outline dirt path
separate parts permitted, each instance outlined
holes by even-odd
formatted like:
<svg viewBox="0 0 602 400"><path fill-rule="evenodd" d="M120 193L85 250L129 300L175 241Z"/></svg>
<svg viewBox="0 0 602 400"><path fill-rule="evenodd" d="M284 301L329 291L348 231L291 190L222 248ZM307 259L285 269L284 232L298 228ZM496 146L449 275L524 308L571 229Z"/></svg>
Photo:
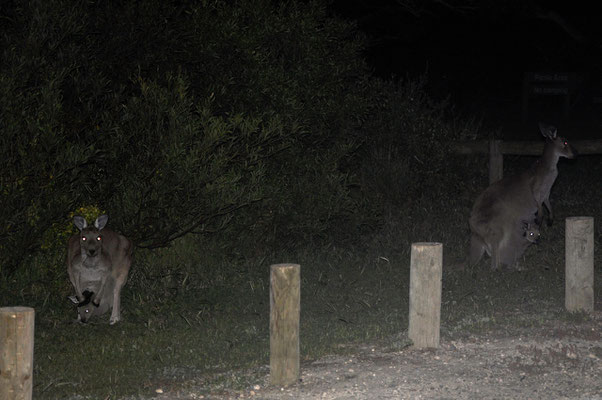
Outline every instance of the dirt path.
<svg viewBox="0 0 602 400"><path fill-rule="evenodd" d="M332 356L302 365L301 382L288 388L267 388L267 380L243 392L200 396L191 398L316 399L340 400L350 399L602 399L602 313L598 311L590 321L575 323L567 321L551 320L536 328L518 328L510 332L491 332L476 336L443 340L438 350L417 350L408 348L393 352L375 346L359 348L350 356Z"/></svg>
<svg viewBox="0 0 602 400"><path fill-rule="evenodd" d="M191 384L185 393L162 393L152 400L212 399L314 400L449 399L565 399L602 400L602 311L595 312L591 318L572 317L549 310L525 314L519 311L520 318L506 314L506 318L498 316L491 330L478 334L467 334L464 329L454 333L444 333L439 349L419 350L404 346L407 341L404 335L383 345L351 347L347 356L330 356L310 362L302 363L300 382L285 388L269 387L269 366L263 366L260 371L241 373L251 383L246 390L238 391L225 390L208 394L202 384Z"/></svg>

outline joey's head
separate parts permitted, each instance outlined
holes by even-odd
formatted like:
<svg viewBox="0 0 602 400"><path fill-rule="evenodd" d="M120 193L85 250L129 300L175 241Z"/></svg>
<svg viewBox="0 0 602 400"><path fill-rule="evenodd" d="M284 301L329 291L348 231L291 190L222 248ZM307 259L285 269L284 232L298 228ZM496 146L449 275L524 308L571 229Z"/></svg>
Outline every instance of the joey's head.
<svg viewBox="0 0 602 400"><path fill-rule="evenodd" d="M92 302L93 292L86 290L82 293L84 296L84 301L79 302L76 296L70 296L68 297L73 303L77 305L78 315L78 320L84 323L88 322L91 317L96 314L96 311L99 307Z"/></svg>
<svg viewBox="0 0 602 400"><path fill-rule="evenodd" d="M522 221L523 237L528 241L532 243L537 244L540 237L540 230L538 225L534 223L530 223L526 221Z"/></svg>

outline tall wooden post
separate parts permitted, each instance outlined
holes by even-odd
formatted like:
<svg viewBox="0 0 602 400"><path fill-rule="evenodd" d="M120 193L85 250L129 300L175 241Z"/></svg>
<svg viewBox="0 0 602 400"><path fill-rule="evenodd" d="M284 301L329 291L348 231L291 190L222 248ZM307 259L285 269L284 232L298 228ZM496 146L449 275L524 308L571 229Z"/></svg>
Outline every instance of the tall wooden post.
<svg viewBox="0 0 602 400"><path fill-rule="evenodd" d="M410 282L409 305L409 324L408 335L416 348L439 348L440 330L440 320L442 277L442 251L443 247L441 243L413 243L411 249Z"/></svg>
<svg viewBox="0 0 602 400"><path fill-rule="evenodd" d="M489 142L489 184L494 183L503 178L503 154L500 150L501 140L497 140L491 139Z"/></svg>
<svg viewBox="0 0 602 400"><path fill-rule="evenodd" d="M0 400L31 400L32 396L33 378L34 325L35 319L35 312L33 308L25 307L5 307L0 309Z"/></svg>
<svg viewBox="0 0 602 400"><path fill-rule="evenodd" d="M594 217L570 217L566 218L565 237L565 306L567 310L571 312L578 311L593 312L594 308Z"/></svg>
<svg viewBox="0 0 602 400"><path fill-rule="evenodd" d="M285 386L295 383L300 376L299 328L300 324L300 264L276 264L271 266L270 286L270 380L272 385Z"/></svg>

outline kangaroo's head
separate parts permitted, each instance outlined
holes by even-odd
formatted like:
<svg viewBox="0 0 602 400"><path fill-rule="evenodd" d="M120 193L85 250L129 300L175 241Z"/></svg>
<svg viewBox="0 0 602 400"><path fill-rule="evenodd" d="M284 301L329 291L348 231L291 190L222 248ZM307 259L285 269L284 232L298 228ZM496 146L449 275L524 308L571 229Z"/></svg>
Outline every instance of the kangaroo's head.
<svg viewBox="0 0 602 400"><path fill-rule="evenodd" d="M526 222L528 221L522 221L523 236L524 236L526 240L532 243L537 243L540 237L540 232L539 227L537 224Z"/></svg>
<svg viewBox="0 0 602 400"><path fill-rule="evenodd" d="M572 159L576 157L578 153L569 143L566 139L562 137L557 135L557 129L553 126L544 124L540 122L539 127L542 134L552 145L551 147L554 153L558 158L562 157Z"/></svg>
<svg viewBox="0 0 602 400"><path fill-rule="evenodd" d="M74 224L80 231L80 242L82 257L96 257L102 252L102 243L103 239L101 231L106 225L108 219L108 215L101 215L96 220L93 227L89 227L85 218L78 216L74 216Z"/></svg>

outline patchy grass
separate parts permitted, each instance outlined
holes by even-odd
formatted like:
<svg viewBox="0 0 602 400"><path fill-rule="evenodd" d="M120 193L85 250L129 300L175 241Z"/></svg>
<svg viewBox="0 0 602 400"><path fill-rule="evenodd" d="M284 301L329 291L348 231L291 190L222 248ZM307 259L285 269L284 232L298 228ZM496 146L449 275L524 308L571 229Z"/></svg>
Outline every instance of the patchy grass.
<svg viewBox="0 0 602 400"><path fill-rule="evenodd" d="M301 264L301 361L309 361L325 355L353 351L353 344L379 342L392 351L406 347L409 282L409 248L412 241L442 241L444 245L444 264L442 310L442 336L447 339L476 333L544 326L551 313L579 324L587 315L564 313L564 218L573 215L602 215L600 182L583 185L573 183L582 171L572 164L561 173L552 200L556 217L556 224L542 229L541 245L529 247L523 261L524 271L490 272L486 261L472 270L459 272L450 267L463 257L468 241L466 221L477 187L454 203L420 200L391 219L365 243L353 248L311 247L279 254L257 252L250 241L224 246L218 243L200 245L194 239L184 238L169 249L137 254L129 281L124 290L122 323L108 326L108 317L87 325L74 324L75 311L62 296L61 291L43 296L22 295L19 302L36 307L34 398L53 399L92 399L141 398L153 396L157 387L168 393L184 392L193 386L198 394L206 394L247 387L269 374L269 264L291 261ZM599 308L602 295L602 273L600 252L596 251L595 294ZM601 234L596 221L595 244L599 250ZM16 305L4 298L3 304ZM245 254L261 254L246 258ZM594 162L591 168L601 168Z"/></svg>
<svg viewBox="0 0 602 400"><path fill-rule="evenodd" d="M194 387L199 394L247 388L269 372L269 312L268 267L268 263L261 271L265 278L252 277L255 289L244 283L216 288L190 288L159 304L143 303L130 289L124 301L126 309L122 323L110 327L105 319L95 324L83 325L67 321L66 317L46 318L43 312L39 312L36 332L35 397L49 399L82 398L120 398L124 396L151 396L158 387L167 392L185 391L187 387ZM350 351L353 343L380 342L394 351L408 345L404 332L407 328L409 259L391 257L388 262L380 258L362 258L332 249L317 256L302 254L297 256L302 266L301 361L313 360L325 355ZM561 274L556 265L546 270L537 265L539 248L528 253L528 270L520 272L505 272L493 274L484 268L469 272L446 272L444 276L442 315L442 336L450 338L486 332L506 326L508 330L545 324L548 316L538 313L537 304L561 310L564 289ZM566 313L566 318L585 318ZM598 270L597 283L602 281ZM601 292L599 283L596 292Z"/></svg>
<svg viewBox="0 0 602 400"><path fill-rule="evenodd" d="M149 396L158 388L177 388L193 381L207 387L207 391L247 386L252 377L233 374L237 371L254 369L264 375L269 361L269 303L268 278L269 264L265 264L261 272L247 272L247 281L242 280L218 287L207 288L191 283L161 303L152 303L131 289L125 292L123 321L114 326L108 326L106 317L93 324L82 325L68 320L67 315L75 317L74 310L64 307L64 316L48 315L42 310L37 311L38 323L36 328L35 397L42 398L118 398L125 395ZM305 360L313 359L329 353L346 351L340 344L382 339L400 331L406 325L407 295L407 267L374 261L355 259L348 253L333 251L316 257L300 254L298 258L302 265L301 351Z"/></svg>

